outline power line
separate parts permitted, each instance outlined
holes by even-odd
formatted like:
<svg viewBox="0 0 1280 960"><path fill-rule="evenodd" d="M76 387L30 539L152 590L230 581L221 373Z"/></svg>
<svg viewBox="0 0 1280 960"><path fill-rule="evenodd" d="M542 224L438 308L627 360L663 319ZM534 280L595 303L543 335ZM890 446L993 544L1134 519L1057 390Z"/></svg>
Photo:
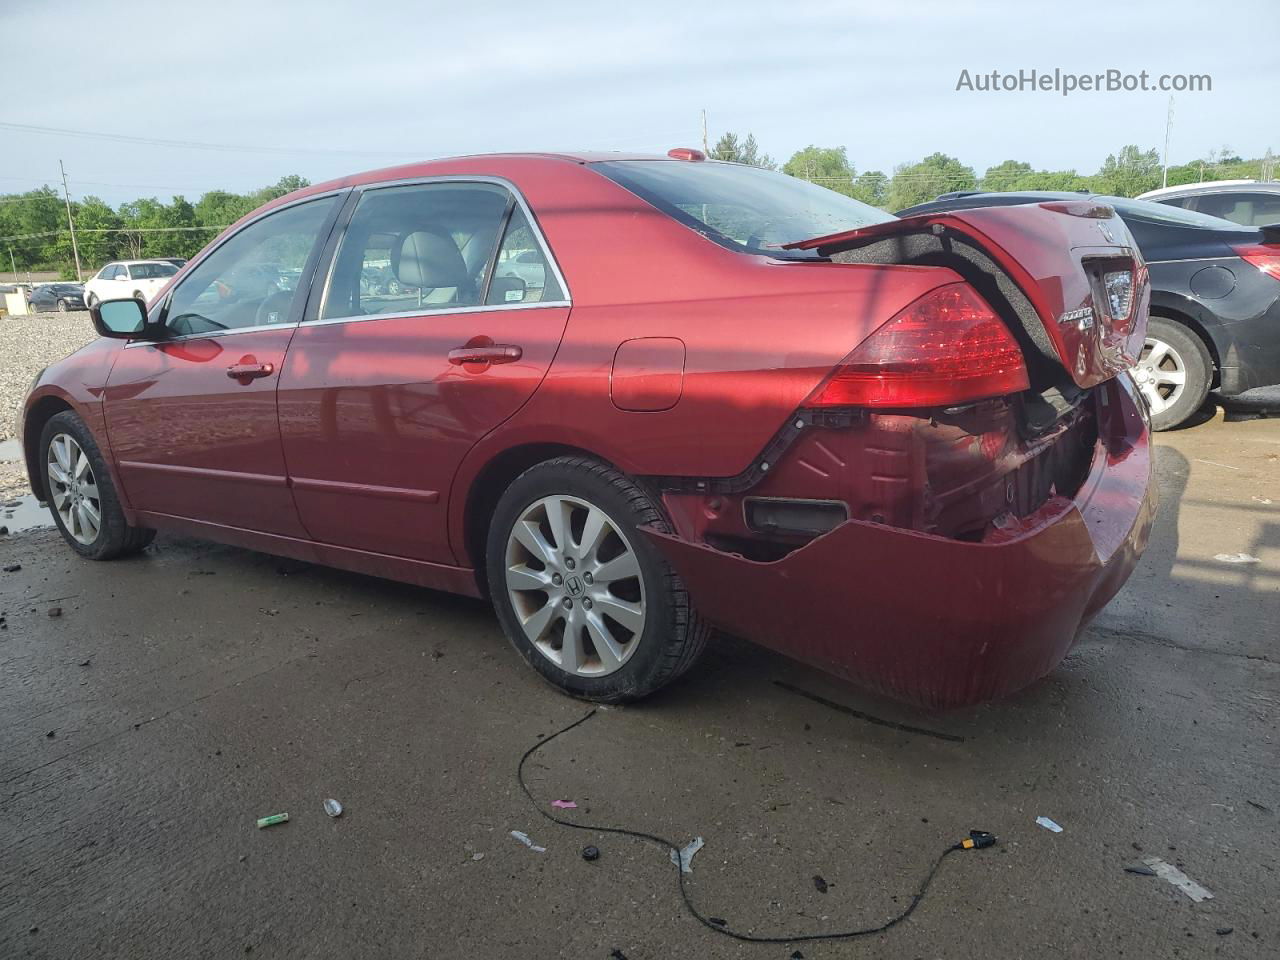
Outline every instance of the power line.
<svg viewBox="0 0 1280 960"><path fill-rule="evenodd" d="M0 128L35 134L110 141L163 147L206 150L221 152L239 152L284 155L371 156L405 156L420 157L420 152L377 150L349 150L314 148L297 148L227 144L143 137L138 136L0 121Z"/></svg>

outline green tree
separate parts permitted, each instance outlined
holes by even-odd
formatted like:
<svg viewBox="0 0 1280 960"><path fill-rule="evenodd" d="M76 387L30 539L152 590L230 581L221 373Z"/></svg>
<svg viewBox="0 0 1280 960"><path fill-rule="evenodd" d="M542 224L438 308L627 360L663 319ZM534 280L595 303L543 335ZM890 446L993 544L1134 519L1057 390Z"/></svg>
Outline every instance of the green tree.
<svg viewBox="0 0 1280 960"><path fill-rule="evenodd" d="M1003 192L1024 189L1019 182L1025 177L1034 173L1031 164L1025 162L1013 160L1006 160L998 165L988 168L981 180L981 188L985 191L998 191Z"/></svg>
<svg viewBox="0 0 1280 960"><path fill-rule="evenodd" d="M1099 192L1124 197L1131 197L1160 186L1162 177L1162 166L1159 153L1155 148L1144 151L1135 145L1126 145L1118 153L1108 155L1100 171L1093 179L1094 188Z"/></svg>
<svg viewBox="0 0 1280 960"><path fill-rule="evenodd" d="M791 176L810 181L847 195L852 195L855 171L847 156L847 152L844 146L824 148L811 145L794 154L783 166L783 172Z"/></svg>
<svg viewBox="0 0 1280 960"><path fill-rule="evenodd" d="M964 165L957 159L939 152L930 155L915 164L906 164L896 167L890 184L888 197L890 209L897 210L933 199L941 193L959 190L970 190L976 188L977 180L973 169Z"/></svg>
<svg viewBox="0 0 1280 960"><path fill-rule="evenodd" d="M875 207L885 208L888 201L889 178L881 170L866 171L853 180L852 197Z"/></svg>
<svg viewBox="0 0 1280 960"><path fill-rule="evenodd" d="M87 196L81 203L77 204L75 212L81 261L87 276L117 257L118 231L122 221L112 208L96 196Z"/></svg>
<svg viewBox="0 0 1280 960"><path fill-rule="evenodd" d="M726 132L719 139L710 152L710 159L746 164L772 170L777 167L770 155L760 153L757 142L753 134L749 133L741 142L735 133Z"/></svg>
<svg viewBox="0 0 1280 960"><path fill-rule="evenodd" d="M221 190L215 190L204 193L195 205L196 220L200 225L215 228L222 228L231 225L254 209L252 197Z"/></svg>

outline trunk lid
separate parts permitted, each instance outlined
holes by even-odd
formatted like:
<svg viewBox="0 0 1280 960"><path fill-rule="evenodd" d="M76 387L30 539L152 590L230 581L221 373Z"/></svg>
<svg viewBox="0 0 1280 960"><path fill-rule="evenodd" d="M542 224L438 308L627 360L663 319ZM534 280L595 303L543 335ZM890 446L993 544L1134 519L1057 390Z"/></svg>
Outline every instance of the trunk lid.
<svg viewBox="0 0 1280 960"><path fill-rule="evenodd" d="M982 290L1020 336L1026 354L1038 353L1053 368L1065 371L1077 388L1089 388L1110 379L1135 363L1144 341L1149 295L1146 267L1127 227L1110 206L1083 199L922 214L850 231L789 244L786 249L816 250L820 255L841 258L886 240L925 235L936 239L935 250L922 256L939 259L976 248L1006 276L988 286L993 293L1006 279L1018 287L1006 304ZM1123 275L1127 270L1129 277L1126 309Z"/></svg>

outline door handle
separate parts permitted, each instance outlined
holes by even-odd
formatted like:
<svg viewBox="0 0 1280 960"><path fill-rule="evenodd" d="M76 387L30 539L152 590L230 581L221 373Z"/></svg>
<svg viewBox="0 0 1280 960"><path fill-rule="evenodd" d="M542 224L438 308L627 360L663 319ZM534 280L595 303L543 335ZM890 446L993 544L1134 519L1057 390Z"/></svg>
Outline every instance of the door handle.
<svg viewBox="0 0 1280 960"><path fill-rule="evenodd" d="M448 352L448 359L451 364L458 365L470 363L504 364L519 360L522 356L522 350L520 346L504 344L492 344L488 345L466 346L452 349Z"/></svg>
<svg viewBox="0 0 1280 960"><path fill-rule="evenodd" d="M227 368L227 376L247 385L251 380L268 376L274 372L274 365L270 363L260 363L243 360Z"/></svg>

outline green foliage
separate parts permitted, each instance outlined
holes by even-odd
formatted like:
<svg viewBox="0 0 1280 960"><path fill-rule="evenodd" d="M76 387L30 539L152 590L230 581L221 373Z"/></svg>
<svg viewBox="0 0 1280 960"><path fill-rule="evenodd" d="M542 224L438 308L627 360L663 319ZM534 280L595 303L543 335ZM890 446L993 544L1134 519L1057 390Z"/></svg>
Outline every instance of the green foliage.
<svg viewBox="0 0 1280 960"><path fill-rule="evenodd" d="M1092 186L1097 192L1116 196L1130 197L1161 186L1162 166L1159 152L1154 148L1144 151L1135 145L1126 145L1116 154L1108 155L1098 175L1092 178Z"/></svg>
<svg viewBox="0 0 1280 960"><path fill-rule="evenodd" d="M826 148L810 145L794 154L783 166L783 172L791 176L810 181L851 196L855 171L847 156L847 152L844 146Z"/></svg>
<svg viewBox="0 0 1280 960"><path fill-rule="evenodd" d="M309 185L306 179L292 174L267 187L243 195L215 189L203 195L194 205L182 196L174 196L167 203L153 197L124 203L115 211L98 197L90 196L72 204L81 263L86 277L111 260L177 256L190 258L226 227L266 202ZM58 269L64 277L74 278L74 259L64 199L56 189L47 186L25 193L0 196L0 255L4 270L9 270L9 250L18 269Z"/></svg>
<svg viewBox="0 0 1280 960"><path fill-rule="evenodd" d="M939 152L928 156L918 163L896 166L888 193L888 205L890 209L900 209L930 200L945 192L974 189L977 185L977 179L972 168L962 164L959 160Z"/></svg>
<svg viewBox="0 0 1280 960"><path fill-rule="evenodd" d="M757 142L753 134L749 133L744 140L740 141L735 133L725 132L710 151L710 159L746 164L772 170L777 167L770 155L760 153Z"/></svg>

